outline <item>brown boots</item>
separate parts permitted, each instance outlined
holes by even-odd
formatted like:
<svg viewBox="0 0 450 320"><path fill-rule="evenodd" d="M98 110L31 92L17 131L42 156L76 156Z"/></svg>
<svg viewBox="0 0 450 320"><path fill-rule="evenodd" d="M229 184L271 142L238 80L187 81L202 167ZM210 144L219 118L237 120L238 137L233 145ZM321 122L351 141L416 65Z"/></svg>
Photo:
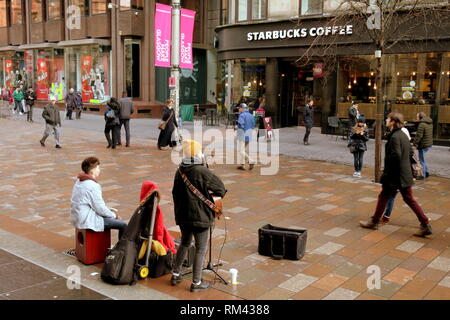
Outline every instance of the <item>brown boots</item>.
<svg viewBox="0 0 450 320"><path fill-rule="evenodd" d="M419 232L415 233L414 236L420 237L424 237L432 234L432 229L430 223L426 223L428 224L422 224L421 223Z"/></svg>
<svg viewBox="0 0 450 320"><path fill-rule="evenodd" d="M361 221L360 222L360 226L364 228L376 230L378 229L378 222L374 222L373 218L370 218L367 222Z"/></svg>

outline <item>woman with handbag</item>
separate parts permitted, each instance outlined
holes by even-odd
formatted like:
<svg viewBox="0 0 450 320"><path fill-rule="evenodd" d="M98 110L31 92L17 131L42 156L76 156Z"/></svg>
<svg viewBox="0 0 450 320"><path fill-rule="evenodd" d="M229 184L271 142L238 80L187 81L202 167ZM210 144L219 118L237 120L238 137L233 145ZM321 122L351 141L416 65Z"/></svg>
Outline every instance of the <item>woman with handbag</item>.
<svg viewBox="0 0 450 320"><path fill-rule="evenodd" d="M174 103L172 99L166 99L166 105L163 110L163 115L160 123L158 127L161 130L158 139L157 145L159 150L166 150L175 146L176 146L176 141L172 141L172 135L176 126L178 129L178 124L176 120L175 112L173 108Z"/></svg>
<svg viewBox="0 0 450 320"><path fill-rule="evenodd" d="M401 129L404 125L403 115L397 112L391 112L386 120L386 127L390 130L385 147L385 152L384 169L380 181L382 185L382 189L378 197L378 200L374 214L367 222L363 221L359 222L361 227L371 229L377 229L380 221L383 215L388 201L399 191L402 195L404 201L414 212L420 223L420 231L413 235L420 237L424 237L433 233L430 223L430 220L425 214L421 207L414 198L412 193L413 177L411 166L410 158L412 154L412 149L408 137L403 133Z"/></svg>
<svg viewBox="0 0 450 320"><path fill-rule="evenodd" d="M105 118L105 127L104 131L108 144L107 148L116 149L116 145L118 141L118 137L120 128L120 118L119 120L120 112L120 105L117 99L113 97L111 97L110 101L107 102L107 108L104 116ZM112 138L110 133L112 130Z"/></svg>
<svg viewBox="0 0 450 320"><path fill-rule="evenodd" d="M369 139L368 135L367 126L364 122L364 119L359 118L357 121L356 125L353 127L349 145L350 150L354 157L354 165L355 171L353 177L361 178L361 171L363 166L363 162L364 152L367 151L367 147L366 143Z"/></svg>

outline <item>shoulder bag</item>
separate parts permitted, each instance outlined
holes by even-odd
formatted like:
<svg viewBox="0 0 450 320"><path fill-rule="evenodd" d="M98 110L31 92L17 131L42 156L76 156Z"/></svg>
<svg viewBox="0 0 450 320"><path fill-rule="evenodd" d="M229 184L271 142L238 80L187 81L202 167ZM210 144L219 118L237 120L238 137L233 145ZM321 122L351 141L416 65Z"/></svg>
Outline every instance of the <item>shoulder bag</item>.
<svg viewBox="0 0 450 320"><path fill-rule="evenodd" d="M179 168L178 170L182 178L186 185L193 194L195 195L204 203L215 213L215 217L219 218L222 214L222 203L221 198L219 199L214 200L214 203L212 202L203 195L196 187L191 184L187 177L184 173L183 174Z"/></svg>
<svg viewBox="0 0 450 320"><path fill-rule="evenodd" d="M164 130L166 128L167 124L173 116L174 115L174 111L172 110L171 114L167 120L165 121L161 121L159 125L158 124L158 128L161 130Z"/></svg>

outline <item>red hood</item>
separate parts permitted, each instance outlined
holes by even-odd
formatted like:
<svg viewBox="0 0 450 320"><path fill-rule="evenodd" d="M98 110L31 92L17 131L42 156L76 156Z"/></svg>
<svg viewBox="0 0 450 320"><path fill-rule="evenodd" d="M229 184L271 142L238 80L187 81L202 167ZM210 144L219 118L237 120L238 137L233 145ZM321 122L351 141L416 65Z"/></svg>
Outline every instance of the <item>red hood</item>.
<svg viewBox="0 0 450 320"><path fill-rule="evenodd" d="M172 237L164 224L163 215L162 211L159 205L158 205L156 213L154 230L153 233L153 239L158 241L164 246L167 251L171 250L174 255L176 253L175 244ZM148 180L143 182L141 189L140 200L141 201L147 197L149 193L153 191L158 189L157 185L153 182Z"/></svg>

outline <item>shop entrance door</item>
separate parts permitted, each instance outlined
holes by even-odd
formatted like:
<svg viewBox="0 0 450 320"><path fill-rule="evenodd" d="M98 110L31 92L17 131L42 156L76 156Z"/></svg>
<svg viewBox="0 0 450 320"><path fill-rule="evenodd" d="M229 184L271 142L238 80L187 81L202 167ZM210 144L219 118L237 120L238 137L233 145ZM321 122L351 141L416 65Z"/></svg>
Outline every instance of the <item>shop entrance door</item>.
<svg viewBox="0 0 450 320"><path fill-rule="evenodd" d="M128 97L139 98L140 96L140 41L133 39L125 39L124 43L125 47L125 78L125 88L127 92Z"/></svg>
<svg viewBox="0 0 450 320"><path fill-rule="evenodd" d="M280 79L280 100L279 104L280 108L280 118L282 127L294 126L298 126L303 118L303 110L306 103L306 99L310 97L313 93L314 85L314 80L312 70L308 67L300 67L295 65L295 61L280 61L279 67Z"/></svg>

